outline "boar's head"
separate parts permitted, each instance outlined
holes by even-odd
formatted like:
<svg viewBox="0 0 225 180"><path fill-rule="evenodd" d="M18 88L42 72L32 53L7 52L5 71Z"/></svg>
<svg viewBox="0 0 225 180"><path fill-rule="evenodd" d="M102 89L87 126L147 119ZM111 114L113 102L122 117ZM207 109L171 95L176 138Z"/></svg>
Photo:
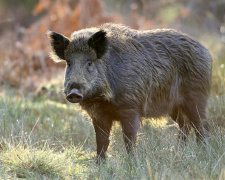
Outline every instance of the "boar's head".
<svg viewBox="0 0 225 180"><path fill-rule="evenodd" d="M66 95L67 100L72 103L78 103L93 96L101 95L101 91L100 84L102 76L100 71L102 64L101 60L100 60L107 50L107 43L106 32L102 30L95 31L93 32L79 31L72 34L71 38L68 38L58 33L49 31L48 33L51 43L52 53L50 54L51 58L55 61L66 61L66 67L64 83L64 91Z"/></svg>

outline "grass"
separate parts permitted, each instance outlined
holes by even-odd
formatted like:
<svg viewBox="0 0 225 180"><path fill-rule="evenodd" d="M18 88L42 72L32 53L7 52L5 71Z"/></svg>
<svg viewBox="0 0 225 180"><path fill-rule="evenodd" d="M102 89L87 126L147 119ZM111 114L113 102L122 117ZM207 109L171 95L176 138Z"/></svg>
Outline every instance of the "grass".
<svg viewBox="0 0 225 180"><path fill-rule="evenodd" d="M1 123L0 130L1 139L0 154L0 178L5 179L65 179L151 179L225 179L225 137L224 126L218 126L217 123L224 121L225 107L224 94L220 96L216 95L211 96L209 109L210 113L210 119L215 121L212 130L212 139L206 149L198 146L195 141L194 134L192 133L186 146L178 143L177 138L178 130L176 125L168 119L154 120L144 120L139 135L138 146L133 155L126 155L125 148L122 139L121 129L119 125L114 126L106 164L96 165L94 160L95 152L95 140L93 127L89 118L78 106L63 104L48 100L34 100L29 97L20 98L15 96L9 90L7 94L2 92L0 99L0 119Z"/></svg>

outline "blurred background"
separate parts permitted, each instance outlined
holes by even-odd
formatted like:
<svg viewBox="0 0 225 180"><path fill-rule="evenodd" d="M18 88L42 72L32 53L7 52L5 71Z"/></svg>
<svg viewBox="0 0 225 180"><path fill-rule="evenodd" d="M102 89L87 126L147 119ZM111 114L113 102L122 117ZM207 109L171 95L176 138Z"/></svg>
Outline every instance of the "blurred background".
<svg viewBox="0 0 225 180"><path fill-rule="evenodd" d="M63 73L65 65L52 62L48 56L49 48L49 42L46 33L50 29L69 36L74 31L84 28L99 25L106 22L111 22L122 23L136 29L143 30L158 28L174 28L182 31L190 35L207 47L212 54L215 62L217 62L217 72L224 68L225 58L225 0L128 0L0 0L0 85L5 85L8 87L13 88L19 93L26 93L30 94L37 93L40 95L48 91L47 84L60 84L59 88L62 88ZM215 84L215 89L220 89Z"/></svg>

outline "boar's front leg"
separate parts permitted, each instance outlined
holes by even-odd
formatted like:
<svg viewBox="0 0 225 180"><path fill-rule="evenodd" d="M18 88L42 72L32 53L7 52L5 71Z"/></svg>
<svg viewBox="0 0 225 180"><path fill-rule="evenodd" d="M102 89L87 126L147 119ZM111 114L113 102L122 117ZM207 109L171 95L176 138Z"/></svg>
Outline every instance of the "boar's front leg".
<svg viewBox="0 0 225 180"><path fill-rule="evenodd" d="M126 149L128 153L131 151L132 151L133 147L136 145L137 133L139 129L140 125L140 115L132 110L125 110L120 113L121 115L121 119L120 119L122 127L123 133L123 138L125 143Z"/></svg>
<svg viewBox="0 0 225 180"><path fill-rule="evenodd" d="M97 151L97 162L102 161L100 160L105 160L105 154L106 152L110 141L109 140L110 133L112 125L112 121L110 120L105 119L103 120L99 120L93 119L93 123L96 135Z"/></svg>

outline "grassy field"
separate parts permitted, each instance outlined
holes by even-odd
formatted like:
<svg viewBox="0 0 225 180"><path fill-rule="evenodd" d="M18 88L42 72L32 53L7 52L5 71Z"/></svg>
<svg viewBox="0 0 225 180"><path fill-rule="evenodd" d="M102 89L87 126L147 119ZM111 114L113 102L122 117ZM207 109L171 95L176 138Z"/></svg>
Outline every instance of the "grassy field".
<svg viewBox="0 0 225 180"><path fill-rule="evenodd" d="M0 99L1 121L0 133L1 137L0 166L0 174L1 179L14 178L39 179L147 179L212 179L225 178L225 135L224 128L213 123L212 132L212 139L206 148L198 146L194 140L193 132L186 146L177 143L177 138L178 130L176 124L173 124L169 119L151 120L144 120L139 136L138 146L134 155L127 155L122 141L121 130L119 125L115 125L111 139L111 143L106 164L96 165L94 160L95 152L95 142L94 131L90 120L78 107L70 105L63 104L48 100L34 100L30 98L19 98L12 95L2 94ZM213 115L210 119L219 118L224 121L225 104L224 97L219 98L216 96L211 98L209 110Z"/></svg>
<svg viewBox="0 0 225 180"><path fill-rule="evenodd" d="M139 134L138 145L133 155L126 155L125 148L122 139L121 127L117 124L114 126L109 149L107 161L105 164L96 165L94 158L96 148L94 130L90 118L76 105L67 104L60 99L62 99L60 90L52 88L59 97L52 95L39 96L14 95L14 91L11 88L5 87L1 89L0 98L0 135L1 139L0 150L0 179L7 179L108 179L106 180L115 179L127 180L134 179L189 179L225 179L225 77L225 58L223 59L216 57L214 62L212 90L208 109L209 111L209 119L212 124L211 139L207 147L198 146L195 141L194 133L192 133L186 146L179 144L177 140L178 132L177 126L168 118L156 120L147 119L143 121Z"/></svg>

